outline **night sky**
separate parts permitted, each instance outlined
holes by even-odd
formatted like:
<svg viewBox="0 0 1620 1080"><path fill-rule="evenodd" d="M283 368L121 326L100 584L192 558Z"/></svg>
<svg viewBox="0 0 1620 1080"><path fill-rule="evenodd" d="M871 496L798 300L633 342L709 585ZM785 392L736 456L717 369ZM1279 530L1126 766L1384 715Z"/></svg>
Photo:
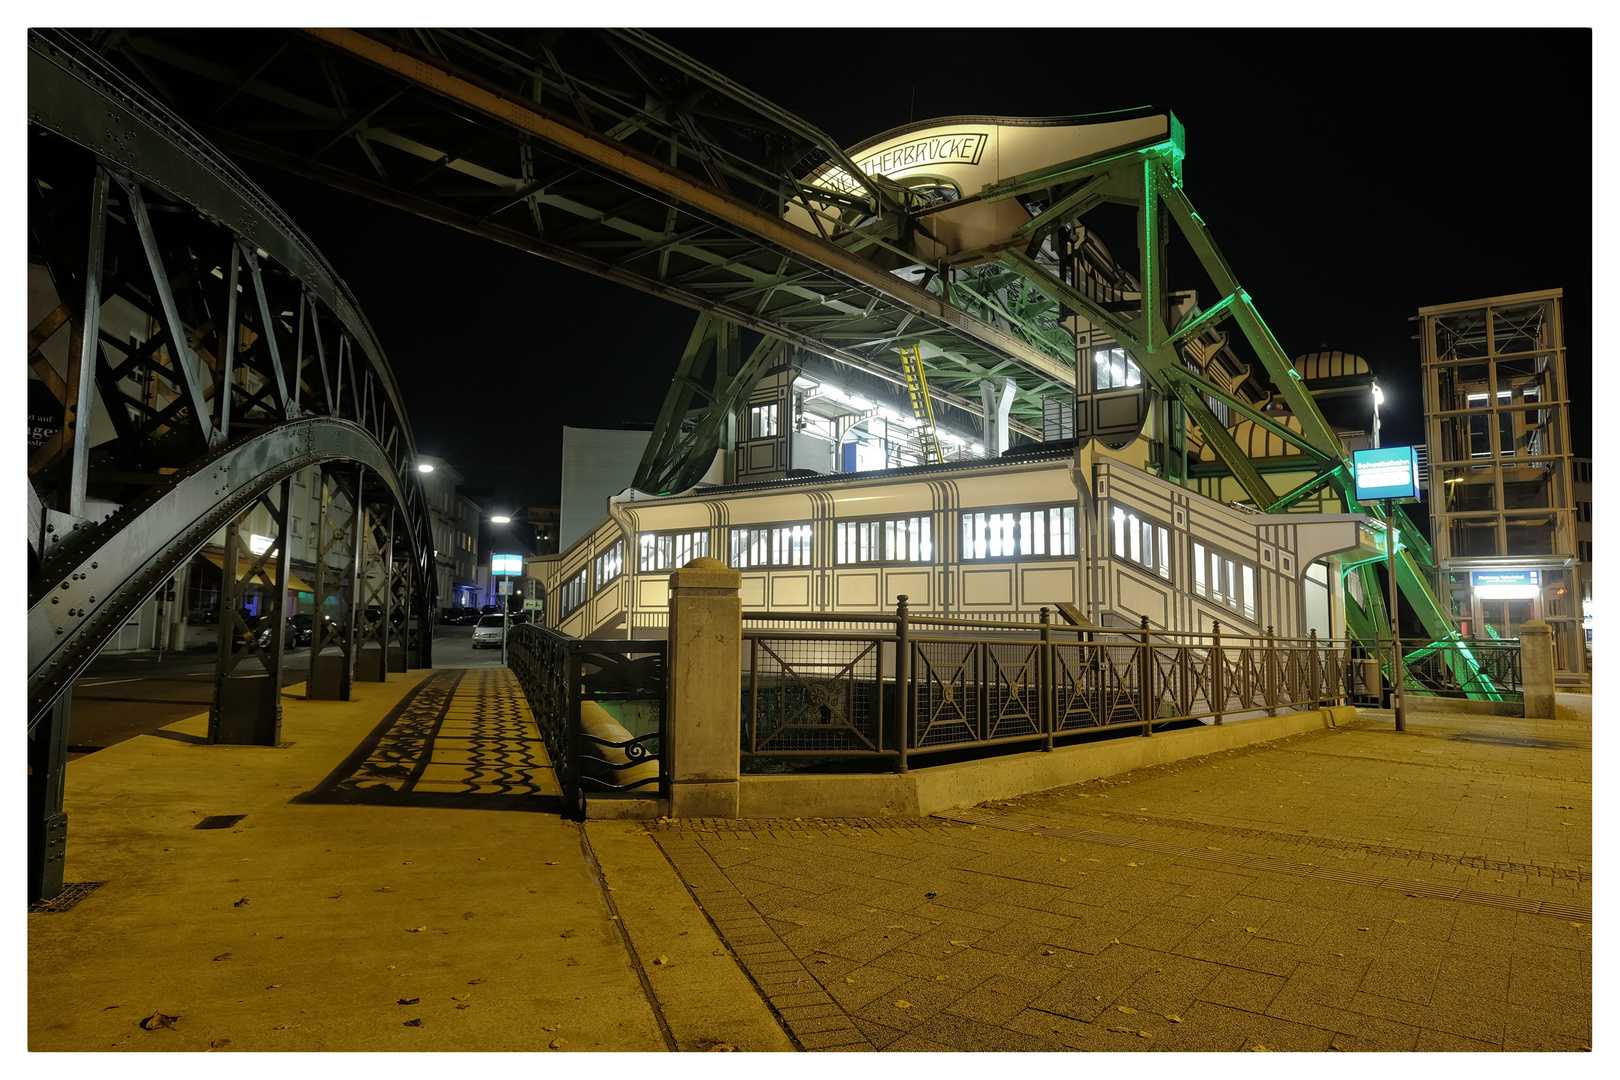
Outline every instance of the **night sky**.
<svg viewBox="0 0 1620 1080"><path fill-rule="evenodd" d="M846 146L911 120L965 114L1031 116L1091 113L1149 104L1171 107L1186 129L1185 189L1284 350L1290 357L1325 346L1365 357L1386 390L1384 443L1422 442L1416 311L1421 306L1562 286L1578 455L1590 455L1592 262L1591 35L1588 31L1430 31L842 30L678 30L654 32L737 82L814 123ZM561 426L614 427L654 421L695 315L684 308L511 249L244 162L244 166L311 237L357 294L402 385L419 450L451 461L492 511L559 499ZM1215 298L1187 248L1171 248L1172 285L1197 287L1205 305ZM1104 234L1117 259L1134 264L1134 239ZM1490 76L1486 57L1498 57L1508 75Z"/></svg>

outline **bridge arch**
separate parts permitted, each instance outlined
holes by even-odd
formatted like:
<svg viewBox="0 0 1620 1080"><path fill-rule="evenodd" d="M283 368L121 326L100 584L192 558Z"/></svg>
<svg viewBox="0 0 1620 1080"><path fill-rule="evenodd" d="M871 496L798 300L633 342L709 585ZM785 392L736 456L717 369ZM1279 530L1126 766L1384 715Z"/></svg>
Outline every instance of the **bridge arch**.
<svg viewBox="0 0 1620 1080"><path fill-rule="evenodd" d="M226 535L219 650L210 740L274 744L279 734L293 475L319 466L321 512L316 601L342 594L342 619L316 622L309 694L347 699L350 681L431 664L432 615L436 608L431 527L403 398L374 332L342 279L289 218L220 152L72 35L46 31L29 34L29 385L51 414L31 429L28 494L28 672L30 900L58 894L66 829L62 798L70 688L125 620L222 531ZM280 584L268 607L267 635L240 618L235 599L254 575ZM249 551L241 526L262 505L276 524L268 548Z"/></svg>

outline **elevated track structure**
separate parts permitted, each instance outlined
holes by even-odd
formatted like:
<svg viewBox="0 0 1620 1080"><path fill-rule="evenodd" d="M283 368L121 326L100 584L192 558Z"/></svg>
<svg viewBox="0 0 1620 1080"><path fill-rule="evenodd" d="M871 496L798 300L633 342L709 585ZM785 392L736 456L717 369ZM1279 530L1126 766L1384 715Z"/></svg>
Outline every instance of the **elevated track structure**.
<svg viewBox="0 0 1620 1080"><path fill-rule="evenodd" d="M1150 468L1179 485L1214 472L1232 479L1255 510L1278 514L1327 492L1339 508L1400 530L1399 586L1434 641L1457 636L1428 584L1433 559L1416 528L1354 501L1348 454L1216 245L1182 185L1185 133L1167 108L1045 120L973 117L926 122L846 150L827 133L641 30L141 30L117 29L54 37L58 54L85 52L84 70L121 72L222 150L681 303L700 314L634 485L652 494L684 491L709 469L730 417L765 371L802 351L827 358L906 396L900 349L916 350L940 423L982 415L984 384L1015 377L1010 428L1036 436L1049 398L1072 408L1083 459L1090 440L1134 439L1149 419ZM275 215L221 209L208 219L299 277L353 341L289 378L267 346L256 353L252 395L209 393L205 368L231 361L223 345L148 365L173 393L146 421L189 446L185 461L200 463L248 407L267 418L266 435L289 438L312 404L330 402L325 431L364 429L379 479L416 529L408 478L400 473L410 437L390 379L357 313L313 287L320 275L298 246L267 238ZM128 171L175 136L140 142L84 110L53 119L59 87L36 83L31 51L30 119L41 132ZM965 135L939 152L975 177L975 190L950 169L919 175L896 146L953 128L1009 140L1035 132L1066 153L1028 162L984 154ZM1371 571L1378 548L1368 543L1365 561L1344 559L1348 625L1362 641L1389 640L1390 619ZM1118 267L1099 240L1099 211L1109 204L1135 209L1135 272ZM1201 308L1172 283L1167 256L1173 231L1185 238L1217 295ZM1130 386L1098 386L1087 351L1100 341L1128 356L1141 377ZM1253 461L1231 433L1243 423L1290 448L1286 467ZM333 353L371 380L372 392L330 393ZM38 670L42 689L71 674L61 644ZM296 310L290 302L261 304L255 291L232 311ZM764 335L745 357L739 327ZM231 275L254 274L249 259L231 256ZM1197 443L1215 459L1194 465ZM117 100L116 116L140 114Z"/></svg>
<svg viewBox="0 0 1620 1080"><path fill-rule="evenodd" d="M349 699L351 682L431 663L431 534L404 403L377 338L339 276L291 221L224 155L80 40L66 33L29 33L29 259L32 290L51 299L29 329L28 368L59 404L61 423L30 455L28 493L28 673L30 901L60 893L66 829L62 795L72 685L127 618L223 532L219 651L209 741L275 746L279 740L290 543L288 523L293 474L316 467L320 476L319 558L313 586L317 613L311 650L310 696ZM239 601L253 581L270 587L266 607L251 624ZM275 524L262 551L241 532L254 512Z"/></svg>

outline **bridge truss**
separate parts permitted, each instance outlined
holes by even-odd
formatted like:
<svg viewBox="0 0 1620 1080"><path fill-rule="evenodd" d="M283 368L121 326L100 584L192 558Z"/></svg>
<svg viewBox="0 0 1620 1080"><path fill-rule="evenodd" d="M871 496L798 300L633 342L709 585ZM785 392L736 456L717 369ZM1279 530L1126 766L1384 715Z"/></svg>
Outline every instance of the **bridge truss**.
<svg viewBox="0 0 1620 1080"><path fill-rule="evenodd" d="M431 664L431 614L434 610L431 535L408 418L380 345L343 282L301 233L229 160L72 35L29 33L29 259L55 303L29 330L29 369L61 407L61 425L28 459L28 672L30 900L60 893L66 825L62 796L71 686L119 628L223 530L219 650L209 741L276 746L278 742L291 541L287 528L293 474L315 467L322 496L316 603L334 598L335 619L315 618L309 696L349 699L351 682ZM254 582L268 586L266 633L246 620L237 601ZM242 528L257 508L273 522L268 548L254 552Z"/></svg>

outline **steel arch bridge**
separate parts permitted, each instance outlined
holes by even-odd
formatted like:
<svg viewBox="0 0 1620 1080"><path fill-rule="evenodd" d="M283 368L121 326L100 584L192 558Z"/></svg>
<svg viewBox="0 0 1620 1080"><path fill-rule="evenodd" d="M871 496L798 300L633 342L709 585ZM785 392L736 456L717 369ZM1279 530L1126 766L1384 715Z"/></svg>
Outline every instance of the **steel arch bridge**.
<svg viewBox="0 0 1620 1080"><path fill-rule="evenodd" d="M279 739L292 476L314 466L321 475L315 602L336 601L338 619L315 621L309 696L349 699L351 681L431 664L432 540L408 417L376 336L340 278L297 228L221 153L75 38L62 32L29 34L29 260L50 310L29 328L29 369L61 405L61 424L29 457L28 669L30 901L60 893L66 829L62 792L71 686L122 623L224 530L219 662L209 741L275 745ZM252 581L270 585L268 644L238 610L237 599ZM273 522L268 549L252 552L240 530L254 512Z"/></svg>

